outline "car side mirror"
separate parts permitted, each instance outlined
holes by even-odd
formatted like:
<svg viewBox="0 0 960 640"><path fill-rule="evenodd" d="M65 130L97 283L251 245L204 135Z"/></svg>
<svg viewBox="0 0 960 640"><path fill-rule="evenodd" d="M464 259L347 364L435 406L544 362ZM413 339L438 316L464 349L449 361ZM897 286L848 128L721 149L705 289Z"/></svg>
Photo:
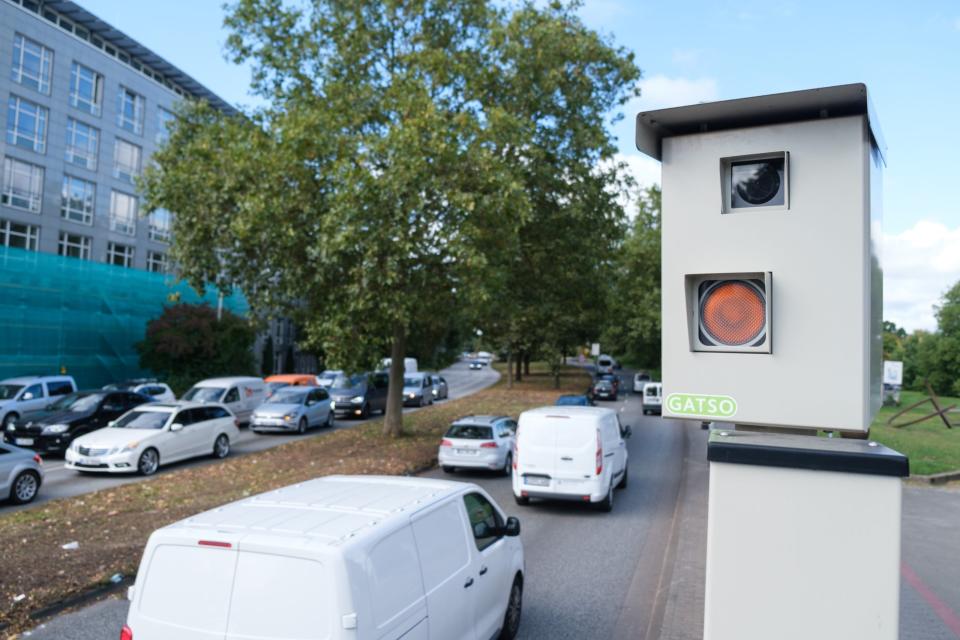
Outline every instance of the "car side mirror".
<svg viewBox="0 0 960 640"><path fill-rule="evenodd" d="M515 537L520 535L521 529L519 518L510 516L507 520L503 530L504 535L508 537Z"/></svg>
<svg viewBox="0 0 960 640"><path fill-rule="evenodd" d="M170 431L172 432L176 432L181 431L184 427L184 425L180 423L175 423L170 426Z"/></svg>

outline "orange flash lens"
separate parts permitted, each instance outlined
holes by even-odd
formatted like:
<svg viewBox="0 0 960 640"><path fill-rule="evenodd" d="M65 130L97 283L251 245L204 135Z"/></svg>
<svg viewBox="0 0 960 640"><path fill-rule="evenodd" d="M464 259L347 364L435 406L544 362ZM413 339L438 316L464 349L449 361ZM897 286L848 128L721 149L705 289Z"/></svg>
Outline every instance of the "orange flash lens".
<svg viewBox="0 0 960 640"><path fill-rule="evenodd" d="M761 334L765 327L766 318L764 297L757 288L744 281L731 280L719 283L707 291L701 303L701 324L706 333L719 343L729 346L741 346L754 342Z"/></svg>

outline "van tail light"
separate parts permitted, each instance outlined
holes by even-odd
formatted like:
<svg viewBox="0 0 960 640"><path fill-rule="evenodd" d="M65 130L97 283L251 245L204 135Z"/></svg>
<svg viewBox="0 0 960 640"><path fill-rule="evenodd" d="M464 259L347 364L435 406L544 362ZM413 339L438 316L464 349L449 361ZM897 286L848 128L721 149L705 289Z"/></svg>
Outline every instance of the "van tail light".
<svg viewBox="0 0 960 640"><path fill-rule="evenodd" d="M201 540L197 542L201 546L205 546L221 548L232 548L232 544L230 542L218 541L205 540Z"/></svg>
<svg viewBox="0 0 960 640"><path fill-rule="evenodd" d="M43 461L39 454L35 454L33 457L33 461L39 465L43 465Z"/></svg>
<svg viewBox="0 0 960 640"><path fill-rule="evenodd" d="M515 438L514 442L512 460L513 469L516 470L518 469L519 452L519 448L517 440Z"/></svg>
<svg viewBox="0 0 960 640"><path fill-rule="evenodd" d="M480 445L480 448L493 449L499 448L496 442L490 442L485 442Z"/></svg>
<svg viewBox="0 0 960 640"><path fill-rule="evenodd" d="M133 633L132 629L128 626L124 625L121 631L120 636L120 640L133 640Z"/></svg>
<svg viewBox="0 0 960 640"><path fill-rule="evenodd" d="M446 439L442 439L440 445L442 447L452 447L452 443L450 440Z"/></svg>
<svg viewBox="0 0 960 640"><path fill-rule="evenodd" d="M602 443L599 429L597 431L597 440L596 463L596 475L601 475L603 468L603 454Z"/></svg>

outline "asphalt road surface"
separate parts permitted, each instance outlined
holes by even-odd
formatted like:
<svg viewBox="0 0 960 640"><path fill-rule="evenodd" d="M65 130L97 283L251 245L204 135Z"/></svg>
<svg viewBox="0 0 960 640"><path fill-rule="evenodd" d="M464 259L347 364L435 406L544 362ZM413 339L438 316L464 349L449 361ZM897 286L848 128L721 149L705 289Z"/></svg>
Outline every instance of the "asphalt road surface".
<svg viewBox="0 0 960 640"><path fill-rule="evenodd" d="M681 426L653 416L643 417L638 396L624 396L620 401L603 404L622 411L621 420L634 428L629 444L629 486L617 492L613 513L605 514L580 504L535 502L523 508L515 504L508 478L485 472L462 472L449 476L437 470L426 475L478 483L490 492L507 513L521 518L527 573L520 638L552 640L596 638L627 638L642 640L657 638L662 604L658 596L662 576L671 556L667 552L682 472L684 439ZM127 601L115 598L50 621L30 634L32 638L55 640L103 640L117 637L126 615Z"/></svg>
<svg viewBox="0 0 960 640"><path fill-rule="evenodd" d="M75 496L129 483L143 481L144 477L133 474L116 475L102 474L84 474L65 468L63 458L46 459L44 465L45 479L36 500L30 504L18 507L6 502L0 502L0 513L32 508L49 500ZM364 422L358 419L336 420L334 429L316 429L308 431L306 436L291 434L256 434L243 427L238 441L233 443L231 457L260 451L281 445L292 439L321 436L333 430L353 427ZM450 399L464 397L494 384L499 378L499 373L488 367L473 371L468 369L467 363L459 362L441 372L448 383ZM220 461L210 458L197 458L159 468L158 474L171 472L184 467L208 464L215 464ZM418 411L418 408L406 408L404 412Z"/></svg>

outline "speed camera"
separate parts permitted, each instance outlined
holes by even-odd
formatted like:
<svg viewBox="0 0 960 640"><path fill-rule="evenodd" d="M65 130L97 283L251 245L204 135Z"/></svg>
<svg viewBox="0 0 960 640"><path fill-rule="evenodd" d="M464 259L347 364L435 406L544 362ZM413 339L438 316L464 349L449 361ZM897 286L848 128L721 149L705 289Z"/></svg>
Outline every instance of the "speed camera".
<svg viewBox="0 0 960 640"><path fill-rule="evenodd" d="M662 162L662 363L665 417L731 421L736 424L866 432L881 400L881 347L880 192L884 145L863 84L857 84L644 112L637 116L637 147Z"/></svg>

